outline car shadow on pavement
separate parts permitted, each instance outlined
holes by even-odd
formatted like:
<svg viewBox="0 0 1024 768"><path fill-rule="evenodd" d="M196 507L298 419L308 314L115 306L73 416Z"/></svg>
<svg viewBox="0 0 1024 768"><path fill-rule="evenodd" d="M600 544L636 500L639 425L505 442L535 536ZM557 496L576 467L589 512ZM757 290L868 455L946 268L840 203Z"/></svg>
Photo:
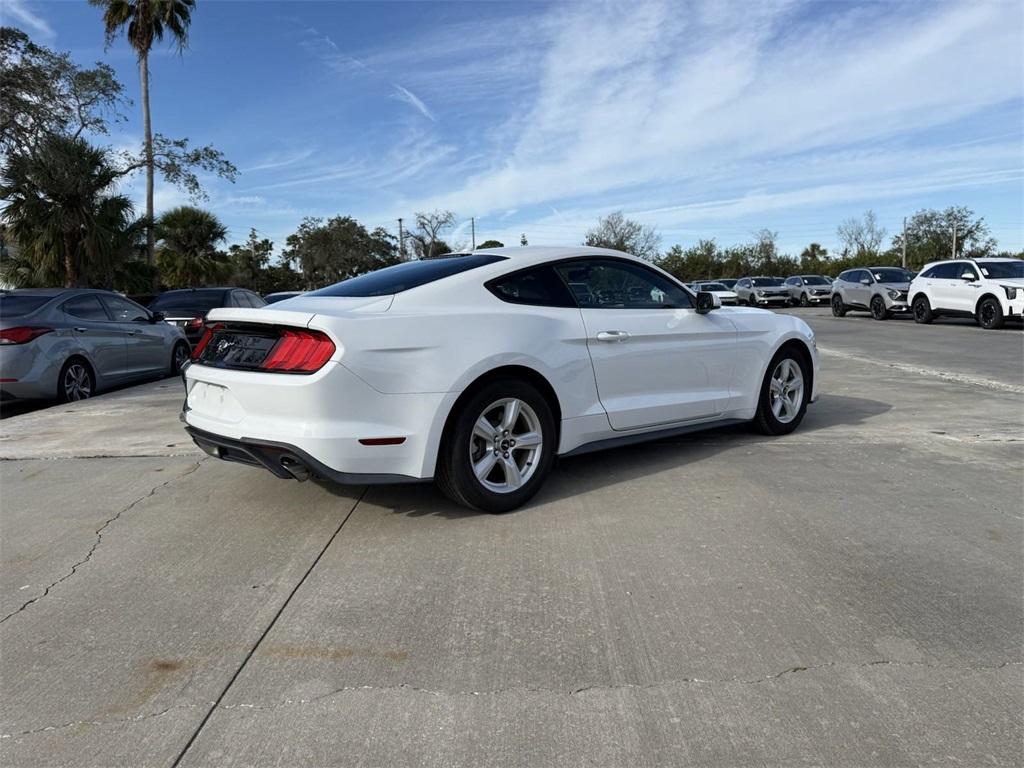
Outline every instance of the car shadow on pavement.
<svg viewBox="0 0 1024 768"><path fill-rule="evenodd" d="M737 424L676 437L668 438L561 459L556 463L544 487L523 509L561 500L616 484L633 482L680 466L709 459L722 452L750 445L787 439L767 436L755 432L749 424ZM437 516L453 520L469 518L484 514L458 506L444 497L432 483L372 487L365 498L373 504L389 508L393 513L412 517ZM892 407L889 403L865 398L826 394L810 407L794 437L838 427L854 427L867 420L887 413Z"/></svg>

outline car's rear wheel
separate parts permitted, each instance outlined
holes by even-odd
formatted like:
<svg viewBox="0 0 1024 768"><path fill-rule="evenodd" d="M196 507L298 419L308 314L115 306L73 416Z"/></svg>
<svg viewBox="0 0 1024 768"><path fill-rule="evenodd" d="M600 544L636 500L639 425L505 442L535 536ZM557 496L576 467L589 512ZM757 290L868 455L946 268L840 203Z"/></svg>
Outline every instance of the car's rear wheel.
<svg viewBox="0 0 1024 768"><path fill-rule="evenodd" d="M782 350L774 357L769 365L763 381L754 423L757 429L764 434L773 435L787 434L795 430L804 416L810 393L810 378L807 361L794 348L790 347Z"/></svg>
<svg viewBox="0 0 1024 768"><path fill-rule="evenodd" d="M60 372L58 380L58 398L63 402L73 402L89 398L94 394L96 386L95 377L89 364L82 358L73 357L66 361Z"/></svg>
<svg viewBox="0 0 1024 768"><path fill-rule="evenodd" d="M912 309L915 322L921 324L930 324L934 319L934 315L930 306L930 302L925 295L918 295L914 300L912 304Z"/></svg>
<svg viewBox="0 0 1024 768"><path fill-rule="evenodd" d="M189 345L185 341L180 341L175 343L172 353L172 357L170 367L170 375L174 376L180 373L185 362L189 359L190 353Z"/></svg>
<svg viewBox="0 0 1024 768"><path fill-rule="evenodd" d="M846 307L842 300L841 296L837 295L834 295L831 300L832 314L836 317L844 317L847 311Z"/></svg>
<svg viewBox="0 0 1024 768"><path fill-rule="evenodd" d="M441 491L457 503L491 513L511 511L528 501L541 487L554 460L556 427L550 407L541 393L529 383L514 379L501 379L487 383L462 403L449 426L439 455L436 481Z"/></svg>
<svg viewBox="0 0 1024 768"><path fill-rule="evenodd" d="M873 318L877 320L886 320L890 318L892 313L886 308L884 300L881 296L876 296L872 299L870 307Z"/></svg>
<svg viewBox="0 0 1024 768"><path fill-rule="evenodd" d="M999 329L1003 327L1005 321L1001 305L997 299L991 297L987 297L979 304L976 316L976 320L981 327L985 329Z"/></svg>

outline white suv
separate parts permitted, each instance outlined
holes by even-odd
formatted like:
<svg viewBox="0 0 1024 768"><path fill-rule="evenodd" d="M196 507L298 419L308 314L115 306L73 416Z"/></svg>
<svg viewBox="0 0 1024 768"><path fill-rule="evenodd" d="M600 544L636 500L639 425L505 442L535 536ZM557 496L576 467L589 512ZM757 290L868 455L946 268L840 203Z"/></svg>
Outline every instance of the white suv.
<svg viewBox="0 0 1024 768"><path fill-rule="evenodd" d="M927 264L911 283L908 297L916 323L928 324L939 315L974 317L983 329L997 329L1002 327L1007 317L1020 318L1024 309L1024 259L958 259Z"/></svg>

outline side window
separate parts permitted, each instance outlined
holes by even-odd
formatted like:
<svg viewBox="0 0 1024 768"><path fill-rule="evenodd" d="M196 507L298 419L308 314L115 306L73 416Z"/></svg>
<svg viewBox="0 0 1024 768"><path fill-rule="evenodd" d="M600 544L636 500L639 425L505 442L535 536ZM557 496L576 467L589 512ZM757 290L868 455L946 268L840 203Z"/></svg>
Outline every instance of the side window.
<svg viewBox="0 0 1024 768"><path fill-rule="evenodd" d="M225 306L232 308L245 308L249 307L248 302L244 300L244 295L242 291L235 290L230 292Z"/></svg>
<svg viewBox="0 0 1024 768"><path fill-rule="evenodd" d="M977 280L978 275L977 274L978 271L972 263L966 263L961 265L957 271L957 278L963 279L969 277L973 280Z"/></svg>
<svg viewBox="0 0 1024 768"><path fill-rule="evenodd" d="M493 294L503 301L520 304L556 307L576 307L576 303L570 291L551 267L546 265L505 276L488 282L486 286Z"/></svg>
<svg viewBox="0 0 1024 768"><path fill-rule="evenodd" d="M749 287L750 283L748 279L742 279L737 282L737 287L745 288Z"/></svg>
<svg viewBox="0 0 1024 768"><path fill-rule="evenodd" d="M253 308L259 308L266 306L266 302L262 297L257 294L253 292L248 292L248 296L250 304Z"/></svg>
<svg viewBox="0 0 1024 768"><path fill-rule="evenodd" d="M957 269L958 265L954 263L947 263L938 265L934 269L934 277L938 279L956 279L958 271Z"/></svg>
<svg viewBox="0 0 1024 768"><path fill-rule="evenodd" d="M837 277L837 281L846 282L850 282L849 278L851 274L847 271L842 273Z"/></svg>
<svg viewBox="0 0 1024 768"><path fill-rule="evenodd" d="M867 270L856 270L853 274L853 282L862 283L865 279L872 283L872 278Z"/></svg>
<svg viewBox="0 0 1024 768"><path fill-rule="evenodd" d="M693 304L689 293L675 283L642 265L624 261L595 259L566 262L555 267L572 291L581 307L605 309L638 309L691 308Z"/></svg>
<svg viewBox="0 0 1024 768"><path fill-rule="evenodd" d="M86 294L71 299L64 303L62 307L64 312L74 317L85 320L93 321L110 322L111 319L103 305L97 296L93 294Z"/></svg>
<svg viewBox="0 0 1024 768"><path fill-rule="evenodd" d="M139 305L122 297L113 295L104 295L103 300L116 322L125 322L148 321L150 317L149 313Z"/></svg>
<svg viewBox="0 0 1024 768"><path fill-rule="evenodd" d="M931 278L935 277L938 267L932 267L923 271L918 277L925 278Z"/></svg>

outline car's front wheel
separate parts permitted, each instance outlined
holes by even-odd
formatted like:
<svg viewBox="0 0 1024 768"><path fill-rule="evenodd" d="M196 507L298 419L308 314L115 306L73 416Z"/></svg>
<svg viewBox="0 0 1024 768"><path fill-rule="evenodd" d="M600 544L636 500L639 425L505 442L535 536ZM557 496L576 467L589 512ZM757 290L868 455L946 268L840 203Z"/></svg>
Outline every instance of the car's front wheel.
<svg viewBox="0 0 1024 768"><path fill-rule="evenodd" d="M988 296L979 304L976 317L978 324L984 329L999 329L1003 327L1005 321L1001 305L997 299Z"/></svg>
<svg viewBox="0 0 1024 768"><path fill-rule="evenodd" d="M190 353L189 345L183 341L178 341L174 345L170 367L170 376L174 376L179 374L185 362L189 359Z"/></svg>
<svg viewBox="0 0 1024 768"><path fill-rule="evenodd" d="M886 320L890 318L892 313L886 308L884 299L880 296L875 296L871 302L871 312L874 319L879 320Z"/></svg>
<svg viewBox="0 0 1024 768"><path fill-rule="evenodd" d="M844 317L847 310L842 298L837 294L832 297L831 302L832 314L836 317Z"/></svg>
<svg viewBox="0 0 1024 768"><path fill-rule="evenodd" d="M63 402L72 402L87 399L93 395L96 387L94 375L90 366L85 360L75 357L65 362L59 374L58 383L58 398Z"/></svg>
<svg viewBox="0 0 1024 768"><path fill-rule="evenodd" d="M805 307L810 306L810 301L808 296L806 292L801 294L799 302L800 306Z"/></svg>
<svg viewBox="0 0 1024 768"><path fill-rule="evenodd" d="M913 300L912 309L915 322L921 324L930 324L934 319L934 315L930 306L930 302L925 295L919 295Z"/></svg>
<svg viewBox="0 0 1024 768"><path fill-rule="evenodd" d="M779 351L769 365L762 384L754 425L762 434L775 435L787 434L795 430L803 418L810 395L810 375L805 357L790 347Z"/></svg>
<svg viewBox="0 0 1024 768"><path fill-rule="evenodd" d="M460 404L446 433L439 456L436 481L443 493L457 503L491 513L511 511L528 501L540 488L550 470L556 448L556 425L549 405L541 393L529 383L514 379L500 379L486 384Z"/></svg>

